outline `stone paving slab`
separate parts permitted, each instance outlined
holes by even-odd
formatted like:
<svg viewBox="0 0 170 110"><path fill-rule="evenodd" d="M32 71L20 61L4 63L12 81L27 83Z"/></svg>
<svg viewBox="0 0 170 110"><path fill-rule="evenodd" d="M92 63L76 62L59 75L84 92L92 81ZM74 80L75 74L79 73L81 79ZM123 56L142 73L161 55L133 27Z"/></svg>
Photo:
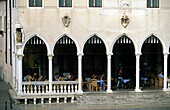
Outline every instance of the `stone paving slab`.
<svg viewBox="0 0 170 110"><path fill-rule="evenodd" d="M7 110L21 110L20 105L15 104L17 105L13 104L12 103L12 107L11 109L10 102L10 96L8 92L10 88L10 87L7 83L2 80L0 80L0 110L5 110L5 102L7 102Z"/></svg>

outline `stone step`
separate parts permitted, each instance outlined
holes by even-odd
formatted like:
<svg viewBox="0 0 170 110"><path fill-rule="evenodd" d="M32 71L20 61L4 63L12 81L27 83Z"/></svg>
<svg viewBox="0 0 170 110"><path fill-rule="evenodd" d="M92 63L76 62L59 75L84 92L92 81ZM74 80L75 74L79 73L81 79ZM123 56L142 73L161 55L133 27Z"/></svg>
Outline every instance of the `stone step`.
<svg viewBox="0 0 170 110"><path fill-rule="evenodd" d="M133 93L122 93L102 94L98 93L94 94L94 93L89 94L84 93L83 96L78 97L76 103L79 105L110 105L108 106L117 105L141 105L156 104L163 103L161 104L168 103L166 104L170 103L170 96L169 92L166 92L160 91L158 92L149 92Z"/></svg>

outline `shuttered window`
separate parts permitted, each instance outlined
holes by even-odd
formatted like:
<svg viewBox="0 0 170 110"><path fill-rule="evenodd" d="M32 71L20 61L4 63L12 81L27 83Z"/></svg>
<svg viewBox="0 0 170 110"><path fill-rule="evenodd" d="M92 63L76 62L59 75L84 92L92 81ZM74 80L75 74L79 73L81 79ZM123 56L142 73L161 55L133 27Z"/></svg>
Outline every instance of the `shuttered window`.
<svg viewBox="0 0 170 110"><path fill-rule="evenodd" d="M159 8L159 0L147 0L147 8Z"/></svg>
<svg viewBox="0 0 170 110"><path fill-rule="evenodd" d="M42 7L42 0L29 0L29 7Z"/></svg>
<svg viewBox="0 0 170 110"><path fill-rule="evenodd" d="M59 7L72 7L72 0L59 0Z"/></svg>
<svg viewBox="0 0 170 110"><path fill-rule="evenodd" d="M102 0L89 0L89 7L102 7Z"/></svg>

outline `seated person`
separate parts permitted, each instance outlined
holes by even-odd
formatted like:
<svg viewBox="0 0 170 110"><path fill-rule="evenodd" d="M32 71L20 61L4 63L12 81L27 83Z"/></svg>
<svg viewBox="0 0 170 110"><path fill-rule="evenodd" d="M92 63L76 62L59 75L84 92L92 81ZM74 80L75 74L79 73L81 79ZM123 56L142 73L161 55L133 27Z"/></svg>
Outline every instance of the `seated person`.
<svg viewBox="0 0 170 110"><path fill-rule="evenodd" d="M59 75L60 74L56 73L54 79L55 81L59 81Z"/></svg>
<svg viewBox="0 0 170 110"><path fill-rule="evenodd" d="M34 73L32 78L31 81L37 81L37 73Z"/></svg>
<svg viewBox="0 0 170 110"><path fill-rule="evenodd" d="M69 72L66 78L66 81L71 81L72 76L71 76Z"/></svg>
<svg viewBox="0 0 170 110"><path fill-rule="evenodd" d="M96 79L96 75L94 73L92 76L92 79Z"/></svg>
<svg viewBox="0 0 170 110"><path fill-rule="evenodd" d="M103 85L107 84L105 82L107 79L106 74L104 72L100 78L101 82L100 83L100 88L101 92L103 89Z"/></svg>
<svg viewBox="0 0 170 110"><path fill-rule="evenodd" d="M163 73L164 72L160 72L159 77L160 75L163 79L164 78Z"/></svg>
<svg viewBox="0 0 170 110"><path fill-rule="evenodd" d="M68 74L69 73L65 73L64 71L63 76L65 78L66 78Z"/></svg>

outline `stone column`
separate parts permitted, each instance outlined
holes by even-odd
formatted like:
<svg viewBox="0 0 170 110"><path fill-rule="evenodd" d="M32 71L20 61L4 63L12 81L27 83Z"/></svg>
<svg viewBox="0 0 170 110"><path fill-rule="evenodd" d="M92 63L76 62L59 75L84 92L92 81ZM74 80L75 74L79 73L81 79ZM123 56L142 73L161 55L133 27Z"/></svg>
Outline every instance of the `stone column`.
<svg viewBox="0 0 170 110"><path fill-rule="evenodd" d="M163 90L166 91L167 89L167 66L168 68L167 63L168 57L168 53L164 53L164 86Z"/></svg>
<svg viewBox="0 0 170 110"><path fill-rule="evenodd" d="M107 91L108 93L112 93L111 86L111 54L108 54L107 57Z"/></svg>
<svg viewBox="0 0 170 110"><path fill-rule="evenodd" d="M49 93L52 93L52 74L53 76L52 71L52 64L53 54L49 54L48 56L49 62Z"/></svg>
<svg viewBox="0 0 170 110"><path fill-rule="evenodd" d="M18 68L17 66L18 74L18 95L22 94L23 93L22 90L22 63L23 55L22 54L18 54L17 58L18 56Z"/></svg>
<svg viewBox="0 0 170 110"><path fill-rule="evenodd" d="M78 89L78 93L82 94L83 93L82 88L82 56L84 55L80 54L78 56L78 78L79 84Z"/></svg>
<svg viewBox="0 0 170 110"><path fill-rule="evenodd" d="M142 54L138 53L136 55L136 87L135 91L138 92L142 91L140 89L140 78L139 80L140 76L140 72L139 74L140 69L139 71L140 65L140 55Z"/></svg>

